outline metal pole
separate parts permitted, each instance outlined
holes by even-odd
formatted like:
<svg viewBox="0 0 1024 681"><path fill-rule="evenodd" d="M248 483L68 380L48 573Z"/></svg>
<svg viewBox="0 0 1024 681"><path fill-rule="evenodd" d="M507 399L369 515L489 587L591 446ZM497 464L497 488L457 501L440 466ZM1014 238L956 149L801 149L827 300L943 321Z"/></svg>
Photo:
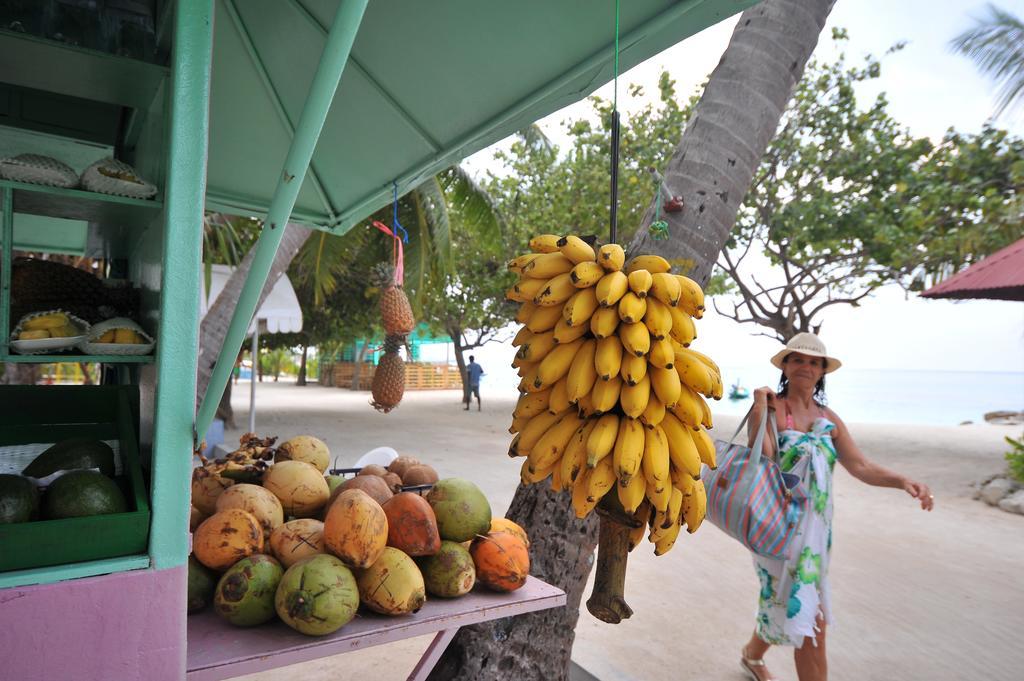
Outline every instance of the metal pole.
<svg viewBox="0 0 1024 681"><path fill-rule="evenodd" d="M255 327L252 336L252 344L251 349L253 368L250 390L250 403L248 432L255 433L255 422L256 388L255 371L259 358L259 320L255 319Z"/></svg>
<svg viewBox="0 0 1024 681"><path fill-rule="evenodd" d="M196 440L201 441L206 434L230 374L234 359L256 310L257 303L307 171L321 131L361 22L368 0L344 0L338 7L300 118L260 236L257 242L251 268L245 283L196 419Z"/></svg>

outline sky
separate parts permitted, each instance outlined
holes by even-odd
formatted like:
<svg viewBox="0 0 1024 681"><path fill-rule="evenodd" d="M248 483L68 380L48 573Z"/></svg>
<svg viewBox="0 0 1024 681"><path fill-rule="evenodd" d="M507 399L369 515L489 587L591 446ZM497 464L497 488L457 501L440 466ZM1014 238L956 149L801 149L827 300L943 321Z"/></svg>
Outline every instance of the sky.
<svg viewBox="0 0 1024 681"><path fill-rule="evenodd" d="M916 134L939 139L950 126L964 132L979 131L995 110L995 86L976 70L972 62L949 51L948 42L985 11L985 2L976 0L838 0L814 56L830 60L837 52L830 38L832 26L846 28L850 35L843 48L851 62L866 54L882 55L894 43L906 41L905 49L884 58L878 84L857 93L868 103L880 90L887 93L890 114ZM857 309L839 305L823 315L822 338L832 352L841 352L848 366L870 369L989 371L1024 371L1024 303L993 301L933 301L905 295L900 288L890 285L863 302ZM627 84L639 84L654 95L659 74L668 69L682 97L695 90L714 68L727 45L736 21L735 17L711 27L620 75L620 94ZM749 324L740 325L710 310L700 323L697 346L711 353L721 364L751 365L750 357L770 357L779 342L757 335L763 329ZM561 122L591 116L591 105L584 100L553 114L539 122L547 135L563 147L567 142ZM508 143L501 142L468 158L465 165L475 173L499 170L492 160L495 151ZM996 124L1024 137L1024 110L997 118ZM479 350L477 355L498 358L513 356L510 347L496 344ZM1000 6L1024 17L1024 0L1001 0ZM610 83L594 94L610 99L613 91ZM631 98L619 97L620 106Z"/></svg>

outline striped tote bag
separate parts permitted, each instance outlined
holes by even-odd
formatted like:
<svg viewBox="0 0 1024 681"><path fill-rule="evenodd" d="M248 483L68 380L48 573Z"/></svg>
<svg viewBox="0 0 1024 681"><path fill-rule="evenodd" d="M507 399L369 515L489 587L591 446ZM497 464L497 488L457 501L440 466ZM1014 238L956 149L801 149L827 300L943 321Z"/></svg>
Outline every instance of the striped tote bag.
<svg viewBox="0 0 1024 681"><path fill-rule="evenodd" d="M747 447L733 442L743 429L750 416L749 410L729 442L716 441L718 467L713 470L706 468L703 477L707 498L707 519L746 546L751 551L766 558L785 559L805 505L806 498L798 476L782 472L774 460L762 454L766 431L778 441L774 413L768 418L770 410L764 410L752 447Z"/></svg>

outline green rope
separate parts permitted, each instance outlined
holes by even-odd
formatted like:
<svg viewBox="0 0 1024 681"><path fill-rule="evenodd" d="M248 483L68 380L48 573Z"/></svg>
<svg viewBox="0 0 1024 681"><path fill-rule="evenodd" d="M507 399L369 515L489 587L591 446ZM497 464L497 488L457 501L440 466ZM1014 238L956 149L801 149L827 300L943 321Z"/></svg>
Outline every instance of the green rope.
<svg viewBox="0 0 1024 681"><path fill-rule="evenodd" d="M668 221L661 219L661 206L663 182L658 184L658 190L655 201L655 214L654 219L647 229L652 238L659 241L668 239L670 237Z"/></svg>

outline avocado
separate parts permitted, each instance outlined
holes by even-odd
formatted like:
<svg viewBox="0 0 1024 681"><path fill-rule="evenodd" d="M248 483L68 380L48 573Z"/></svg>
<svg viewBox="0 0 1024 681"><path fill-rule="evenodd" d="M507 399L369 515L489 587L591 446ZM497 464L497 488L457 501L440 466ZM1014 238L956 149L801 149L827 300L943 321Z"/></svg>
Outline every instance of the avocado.
<svg viewBox="0 0 1024 681"><path fill-rule="evenodd" d="M0 476L0 523L16 523L25 522L35 519L38 513L39 505L39 496L36 486L29 480L23 476L5 474Z"/></svg>
<svg viewBox="0 0 1024 681"><path fill-rule="evenodd" d="M22 471L23 475L34 478L44 478L59 470L69 470L87 468L98 468L104 475L112 477L115 473L113 450L104 442L89 437L78 437L61 441L53 445L39 455Z"/></svg>
<svg viewBox="0 0 1024 681"><path fill-rule="evenodd" d="M42 504L44 517L51 519L57 519L126 512L127 503L120 489L115 482L101 473L89 470L76 470L61 476L47 488Z"/></svg>

